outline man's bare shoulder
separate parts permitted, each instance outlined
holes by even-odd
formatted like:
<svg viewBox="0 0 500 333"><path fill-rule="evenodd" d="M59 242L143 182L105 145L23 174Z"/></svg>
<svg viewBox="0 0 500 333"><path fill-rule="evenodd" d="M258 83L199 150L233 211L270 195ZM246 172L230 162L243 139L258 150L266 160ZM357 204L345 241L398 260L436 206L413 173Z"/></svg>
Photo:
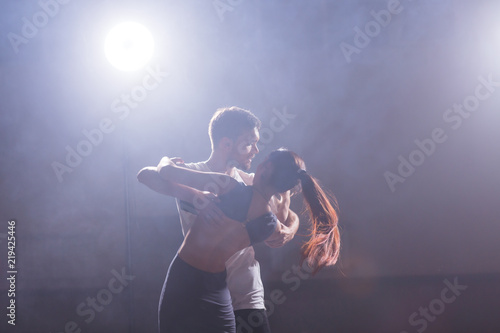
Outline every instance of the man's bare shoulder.
<svg viewBox="0 0 500 333"><path fill-rule="evenodd" d="M252 185L253 183L254 173L246 173L245 171L238 169L236 169L243 181L246 185Z"/></svg>

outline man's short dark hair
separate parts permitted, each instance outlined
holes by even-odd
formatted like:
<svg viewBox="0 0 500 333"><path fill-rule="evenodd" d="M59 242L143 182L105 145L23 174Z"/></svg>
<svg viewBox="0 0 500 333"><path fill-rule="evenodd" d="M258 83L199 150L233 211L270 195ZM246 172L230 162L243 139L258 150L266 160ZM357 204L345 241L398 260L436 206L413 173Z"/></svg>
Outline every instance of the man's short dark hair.
<svg viewBox="0 0 500 333"><path fill-rule="evenodd" d="M218 108L214 114L209 124L209 134L212 146L212 148L215 148L222 138L226 137L235 140L245 131L254 129L255 128L260 129L261 123L259 119L251 112L247 110L238 107L232 106L233 107Z"/></svg>

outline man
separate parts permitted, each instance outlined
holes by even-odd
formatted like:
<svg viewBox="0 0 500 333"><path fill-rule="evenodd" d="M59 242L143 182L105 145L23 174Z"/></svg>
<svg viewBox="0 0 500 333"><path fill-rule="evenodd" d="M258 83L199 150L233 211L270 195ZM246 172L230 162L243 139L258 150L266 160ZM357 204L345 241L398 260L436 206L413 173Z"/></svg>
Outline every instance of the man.
<svg viewBox="0 0 500 333"><path fill-rule="evenodd" d="M183 164L184 166L195 170L225 173L239 181L251 185L253 181L253 174L246 173L250 168L253 158L259 151L257 147L259 136L260 122L258 118L249 111L236 107L217 109L210 122L209 131L212 151L208 160L204 162ZM255 253L253 247L248 247L236 253L226 262L227 278L227 284L230 291L235 314L237 333L269 333L270 329L265 310L263 285L261 280L259 263L255 259ZM280 221L275 232L266 240L266 244L271 247L280 247L294 237L299 225L299 220L297 215L289 209L290 199L290 192L282 194L279 198L273 197L272 209ZM149 167L141 170L138 175L138 180L159 193L182 198L183 186L165 182L158 174L155 167ZM205 207L213 203L193 205L177 199L177 204L184 236L194 221L197 213L209 215L210 207ZM181 159L176 159L177 163L183 163Z"/></svg>

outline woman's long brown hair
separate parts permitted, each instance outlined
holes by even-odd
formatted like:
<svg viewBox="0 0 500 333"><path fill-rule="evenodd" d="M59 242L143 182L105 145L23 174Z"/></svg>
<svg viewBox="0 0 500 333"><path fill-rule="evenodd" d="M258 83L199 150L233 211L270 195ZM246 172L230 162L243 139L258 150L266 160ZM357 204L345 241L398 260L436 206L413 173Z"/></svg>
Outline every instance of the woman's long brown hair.
<svg viewBox="0 0 500 333"><path fill-rule="evenodd" d="M302 250L303 260L305 260L313 270L313 275L319 271L322 267L334 265L338 261L340 250L340 235L338 225L338 217L337 212L331 202L332 200L337 207L336 199L331 195L327 195L322 189L315 178L304 172L300 172L300 177L302 188L302 192L311 221L310 240L302 246Z"/></svg>
<svg viewBox="0 0 500 333"><path fill-rule="evenodd" d="M340 247L340 235L338 225L338 217L337 212L332 203L337 207L337 203L333 195L327 195L322 189L315 178L308 174L305 170L305 163L297 154L291 151L282 148L271 152L268 159L274 166L274 172L270 178L270 182L280 194L298 185L300 180L303 195L307 210L311 220L310 239L302 246L302 259L308 263L314 275L323 267L334 265L337 261L339 257Z"/></svg>

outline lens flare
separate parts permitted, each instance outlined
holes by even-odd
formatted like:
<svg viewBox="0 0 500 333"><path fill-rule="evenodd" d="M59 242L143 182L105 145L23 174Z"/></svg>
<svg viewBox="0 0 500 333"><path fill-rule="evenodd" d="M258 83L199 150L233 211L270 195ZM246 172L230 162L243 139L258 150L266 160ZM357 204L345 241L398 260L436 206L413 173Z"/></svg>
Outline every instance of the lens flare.
<svg viewBox="0 0 500 333"><path fill-rule="evenodd" d="M124 71L132 71L137 70L145 66L152 57L154 49L154 41L150 32L141 24L134 22L124 22L114 27L108 34L105 41L105 53L107 58L112 65L118 69Z"/></svg>

